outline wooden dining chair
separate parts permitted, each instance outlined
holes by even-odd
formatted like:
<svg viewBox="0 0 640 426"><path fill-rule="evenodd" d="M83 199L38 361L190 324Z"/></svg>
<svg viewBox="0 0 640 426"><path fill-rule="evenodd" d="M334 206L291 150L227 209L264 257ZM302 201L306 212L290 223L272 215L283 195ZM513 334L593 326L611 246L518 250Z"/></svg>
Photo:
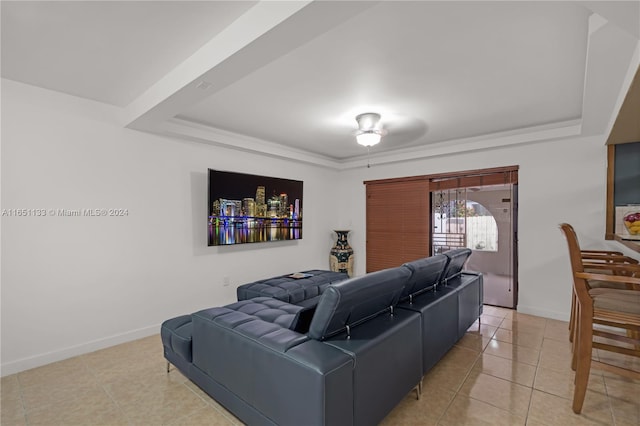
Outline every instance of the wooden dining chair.
<svg viewBox="0 0 640 426"><path fill-rule="evenodd" d="M636 357L640 357L640 296L640 278L626 275L586 272L576 234L569 224L561 224L560 227L567 241L574 284L573 288L576 299L576 330L572 366L576 370L572 411L578 414L581 412L588 383L591 367L640 380L640 372L599 361L592 360L592 348ZM614 284L624 284L624 289L601 286L596 288L589 285L596 281ZM638 265L624 265L622 269L629 270ZM594 337L605 338L606 342L594 341ZM623 335L615 329L630 332ZM594 327L594 325L606 326L608 328ZM612 270L616 269L617 265L611 265Z"/></svg>
<svg viewBox="0 0 640 426"><path fill-rule="evenodd" d="M637 266L639 261L624 255L618 251L592 250L580 250L585 272L590 272L606 274L632 276L640 276L640 270ZM569 340L573 343L576 330L575 326L576 320L576 294L572 291L570 316L569 323ZM625 283L593 281L590 286L597 288L606 287L624 289L629 289ZM573 227L569 224L562 224L570 229L575 233ZM625 265L633 265L628 267Z"/></svg>

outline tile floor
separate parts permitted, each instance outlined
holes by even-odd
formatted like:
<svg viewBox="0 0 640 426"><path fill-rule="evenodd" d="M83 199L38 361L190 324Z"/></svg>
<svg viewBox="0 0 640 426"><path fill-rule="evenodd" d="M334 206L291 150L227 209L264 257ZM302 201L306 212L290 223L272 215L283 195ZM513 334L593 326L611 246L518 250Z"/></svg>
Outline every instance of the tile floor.
<svg viewBox="0 0 640 426"><path fill-rule="evenodd" d="M463 338L423 379L423 397L418 401L412 392L383 420L383 425L619 425L640 425L640 382L595 370L591 377L582 415L575 415L571 410L573 385L567 329L567 323L518 313L514 311L486 306L480 326L474 324ZM1 425L224 425L241 424L236 418L181 375L174 367L167 376L159 336L157 335L1 378ZM612 358L617 362L640 370L640 361L622 355L595 353L593 357Z"/></svg>

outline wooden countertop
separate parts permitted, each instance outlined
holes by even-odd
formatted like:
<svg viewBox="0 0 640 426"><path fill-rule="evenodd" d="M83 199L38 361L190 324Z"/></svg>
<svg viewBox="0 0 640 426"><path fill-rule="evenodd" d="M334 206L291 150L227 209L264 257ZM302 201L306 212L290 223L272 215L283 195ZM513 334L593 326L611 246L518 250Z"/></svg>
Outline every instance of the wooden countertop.
<svg viewBox="0 0 640 426"><path fill-rule="evenodd" d="M635 251L640 253L640 241L624 240L620 235L616 234L614 234L614 240L615 240L629 248Z"/></svg>

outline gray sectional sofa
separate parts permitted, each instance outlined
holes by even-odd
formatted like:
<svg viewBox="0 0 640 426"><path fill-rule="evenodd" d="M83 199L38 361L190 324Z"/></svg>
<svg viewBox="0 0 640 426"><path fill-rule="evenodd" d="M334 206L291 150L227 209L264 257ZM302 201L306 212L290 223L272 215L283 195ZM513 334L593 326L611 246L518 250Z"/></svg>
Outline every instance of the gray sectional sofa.
<svg viewBox="0 0 640 426"><path fill-rule="evenodd" d="M212 308L164 321L161 331L165 357L192 381L244 422L251 425L376 425L413 389L419 387L422 377L453 345L479 316L482 309L482 275L461 270L471 250L462 249L358 277L340 280L338 276L324 277L333 281L317 293L313 290L295 304L281 289L283 281L270 285L252 283L238 288L239 297L257 289L259 293L250 293L252 297L227 306ZM304 293L294 289L302 285L285 282L284 287L299 295ZM307 284L312 286L323 280L318 279ZM264 291L280 298L261 295ZM316 304L309 304L309 298L315 298Z"/></svg>

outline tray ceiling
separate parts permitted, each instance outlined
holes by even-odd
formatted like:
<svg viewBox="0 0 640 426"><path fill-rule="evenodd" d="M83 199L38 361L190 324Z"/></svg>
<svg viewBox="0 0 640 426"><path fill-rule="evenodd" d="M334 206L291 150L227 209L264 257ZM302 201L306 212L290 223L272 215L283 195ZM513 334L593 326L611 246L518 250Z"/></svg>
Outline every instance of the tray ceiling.
<svg viewBox="0 0 640 426"><path fill-rule="evenodd" d="M638 58L640 2L438 2L424 1L392 2L220 2L20 2L2 1L2 77L121 107L124 126L336 167L362 160L367 150L355 143L356 115L365 112L380 112L387 134L370 155L389 159L464 149L482 149L497 144L519 143L607 131Z"/></svg>

